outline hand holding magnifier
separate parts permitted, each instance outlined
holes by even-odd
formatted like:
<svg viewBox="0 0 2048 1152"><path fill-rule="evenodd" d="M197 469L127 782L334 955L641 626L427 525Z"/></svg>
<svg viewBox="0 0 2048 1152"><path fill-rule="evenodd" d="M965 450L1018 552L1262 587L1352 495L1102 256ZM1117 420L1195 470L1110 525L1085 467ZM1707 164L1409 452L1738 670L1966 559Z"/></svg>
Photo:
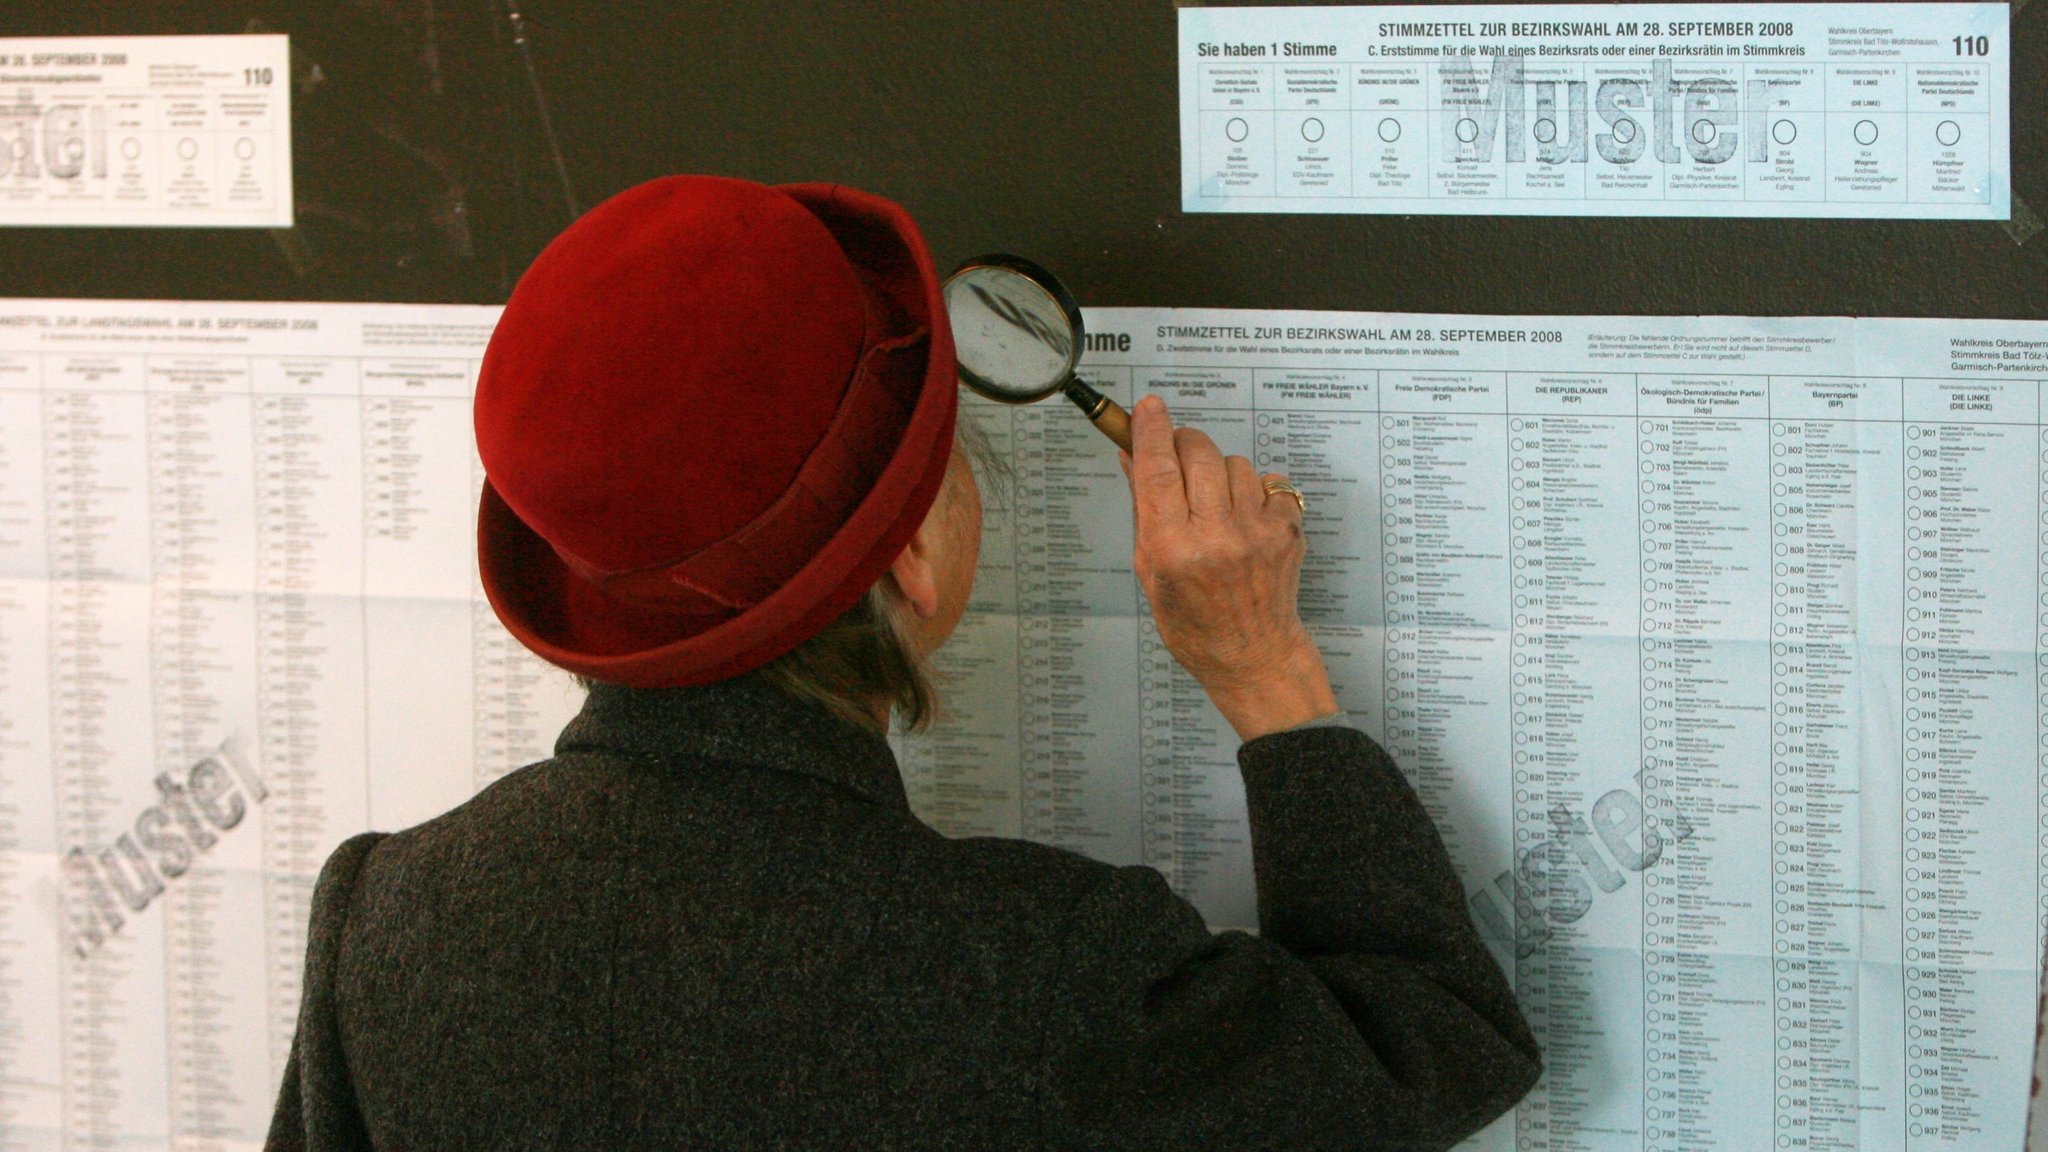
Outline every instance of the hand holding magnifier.
<svg viewBox="0 0 2048 1152"><path fill-rule="evenodd" d="M1130 421L1125 410L1074 375L1085 343L1082 314L1073 297L1053 275L1033 262L1014 256L993 254L966 261L944 284L944 297L956 347L959 379L973 391L988 399L1011 404L1031 403L1062 392L1108 437L1126 451L1131 451Z"/></svg>

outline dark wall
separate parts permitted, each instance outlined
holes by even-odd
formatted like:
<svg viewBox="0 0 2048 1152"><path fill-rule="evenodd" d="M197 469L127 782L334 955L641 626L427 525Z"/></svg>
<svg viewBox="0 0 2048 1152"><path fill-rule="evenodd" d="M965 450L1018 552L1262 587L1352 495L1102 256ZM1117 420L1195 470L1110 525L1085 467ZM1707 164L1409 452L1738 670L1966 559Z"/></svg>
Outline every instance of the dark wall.
<svg viewBox="0 0 2048 1152"><path fill-rule="evenodd" d="M1931 315L2048 318L2048 233L2018 246L2003 225L1977 222L1181 215L1179 201L1175 6L1165 0L729 0L662 4L522 0L534 67L558 136L569 189L558 174L502 0L318 0L59 3L21 0L0 7L0 36L278 31L293 36L297 228L289 230L0 229L0 295L498 302L540 246L583 207L646 178L683 171L850 183L902 201L921 222L941 267L986 249L1016 250L1055 268L1088 304L1225 306L1417 311ZM2048 0L2036 0L2012 18L2014 192L2048 212Z"/></svg>

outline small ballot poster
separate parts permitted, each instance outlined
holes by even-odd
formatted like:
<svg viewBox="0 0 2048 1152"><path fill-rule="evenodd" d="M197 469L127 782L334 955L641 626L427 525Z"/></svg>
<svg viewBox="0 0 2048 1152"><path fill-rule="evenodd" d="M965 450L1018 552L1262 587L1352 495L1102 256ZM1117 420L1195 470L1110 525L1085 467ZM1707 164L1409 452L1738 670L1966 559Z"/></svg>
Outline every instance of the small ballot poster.
<svg viewBox="0 0 2048 1152"><path fill-rule="evenodd" d="M284 35L0 38L0 226L290 227L294 220L288 42Z"/></svg>
<svg viewBox="0 0 2048 1152"><path fill-rule="evenodd" d="M1494 5L1371 7L1183 7L1179 13L1182 208L1194 212L2008 219L2010 212L2007 4Z"/></svg>

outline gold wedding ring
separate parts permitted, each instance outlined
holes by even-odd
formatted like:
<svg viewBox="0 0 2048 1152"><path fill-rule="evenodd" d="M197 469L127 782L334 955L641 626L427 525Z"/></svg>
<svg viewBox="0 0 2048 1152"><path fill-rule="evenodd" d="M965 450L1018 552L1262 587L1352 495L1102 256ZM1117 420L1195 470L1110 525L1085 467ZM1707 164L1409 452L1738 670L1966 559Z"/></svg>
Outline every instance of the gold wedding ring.
<svg viewBox="0 0 2048 1152"><path fill-rule="evenodd" d="M1263 490L1268 497L1281 493L1291 496L1296 502L1301 513L1305 514L1306 508L1305 496L1290 481L1284 478L1276 478L1263 481Z"/></svg>

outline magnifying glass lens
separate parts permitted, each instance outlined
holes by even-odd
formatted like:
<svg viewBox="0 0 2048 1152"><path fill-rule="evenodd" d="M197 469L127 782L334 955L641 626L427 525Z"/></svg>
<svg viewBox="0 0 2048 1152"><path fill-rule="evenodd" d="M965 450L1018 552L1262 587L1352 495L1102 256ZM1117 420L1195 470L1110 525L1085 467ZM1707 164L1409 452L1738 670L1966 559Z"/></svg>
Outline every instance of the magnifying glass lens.
<svg viewBox="0 0 2048 1152"><path fill-rule="evenodd" d="M1036 399L1056 390L1067 378L1077 357L1074 327L1057 299L1030 278L1009 268L994 265L968 268L947 282L944 294L961 370L976 386L1016 401Z"/></svg>
<svg viewBox="0 0 2048 1152"><path fill-rule="evenodd" d="M1102 433L1127 451L1131 448L1129 416L1119 405L1075 377L1085 332L1081 313L1070 292L1047 270L1019 257L993 253L967 262L942 286L962 383L985 398L1013 404L1031 403L1063 392Z"/></svg>

